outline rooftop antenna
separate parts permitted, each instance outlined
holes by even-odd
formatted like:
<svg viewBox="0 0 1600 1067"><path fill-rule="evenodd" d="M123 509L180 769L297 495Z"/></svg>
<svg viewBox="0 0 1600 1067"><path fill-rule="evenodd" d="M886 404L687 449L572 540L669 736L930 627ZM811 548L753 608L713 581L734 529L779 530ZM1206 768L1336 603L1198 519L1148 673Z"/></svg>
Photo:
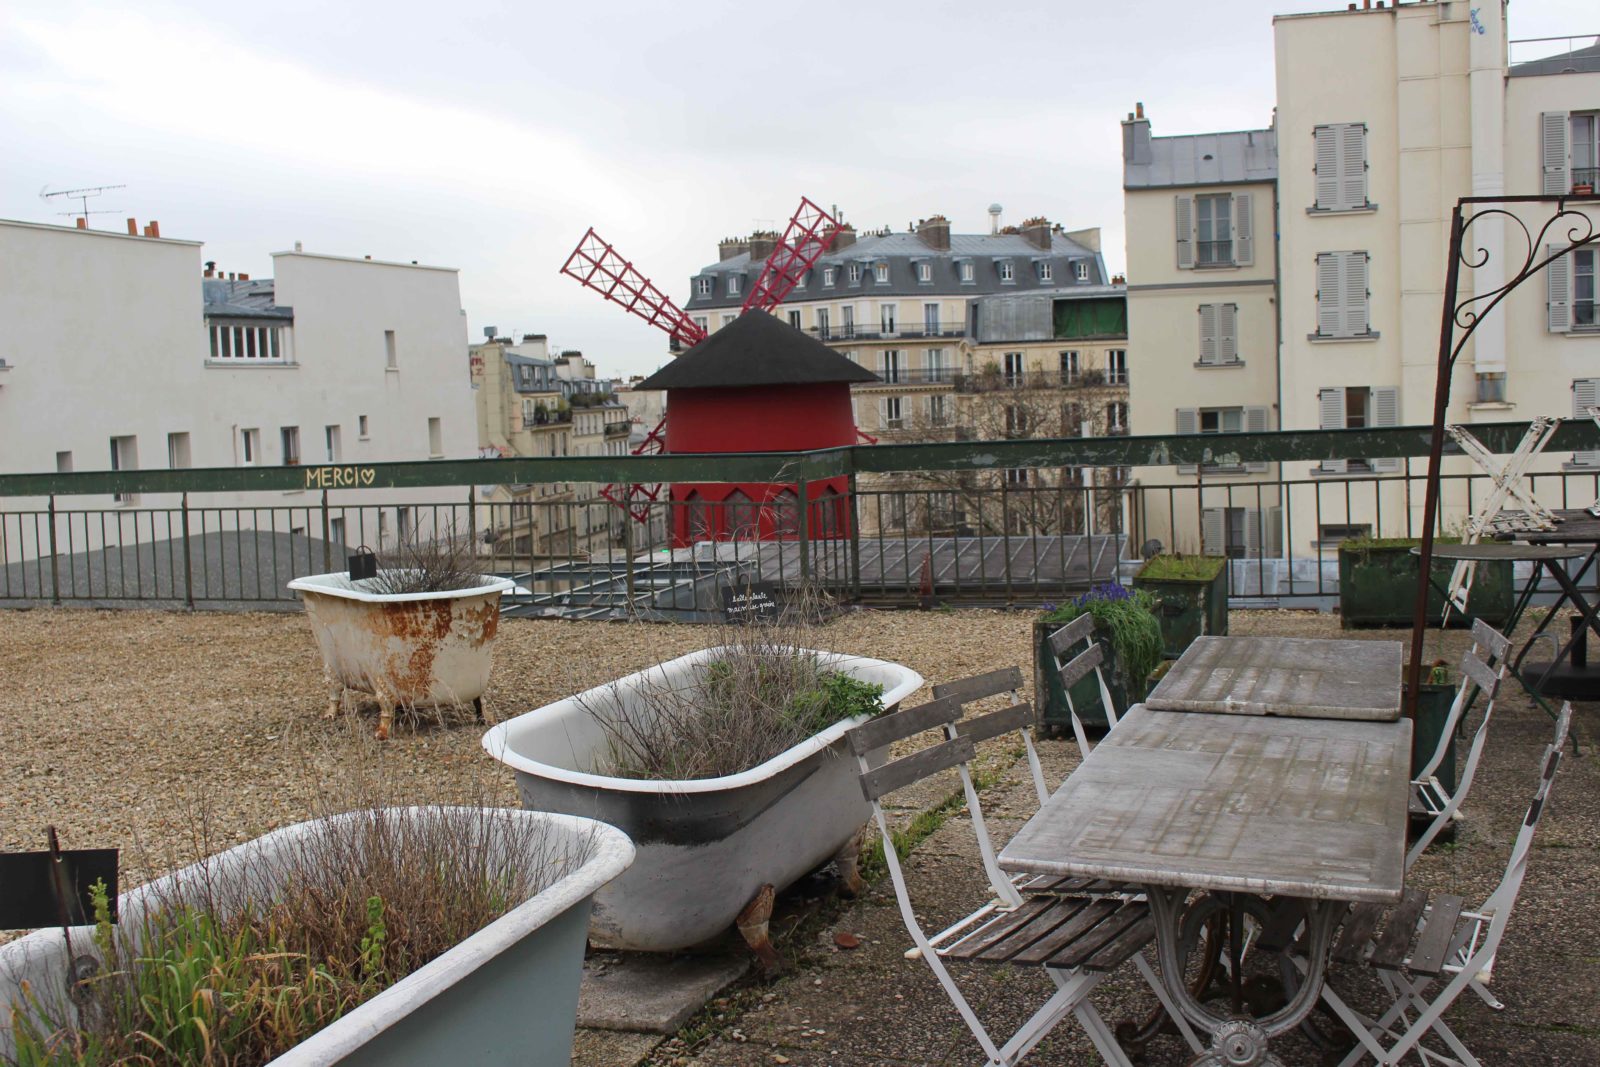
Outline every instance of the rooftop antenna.
<svg viewBox="0 0 1600 1067"><path fill-rule="evenodd" d="M58 198L79 199L82 207L75 211L60 212L56 213L65 216L75 216L83 218L86 223L90 214L117 214L122 209L103 209L91 211L87 206L88 200L101 195L107 190L127 188L121 184L96 187L90 187L50 192L47 186L41 188L40 198L46 202Z"/></svg>

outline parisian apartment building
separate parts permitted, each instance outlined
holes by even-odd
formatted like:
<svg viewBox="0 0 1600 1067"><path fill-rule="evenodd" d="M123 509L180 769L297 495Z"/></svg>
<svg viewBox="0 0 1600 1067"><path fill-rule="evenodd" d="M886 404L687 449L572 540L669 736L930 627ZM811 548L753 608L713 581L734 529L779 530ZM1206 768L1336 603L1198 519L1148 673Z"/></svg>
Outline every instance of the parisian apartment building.
<svg viewBox="0 0 1600 1067"><path fill-rule="evenodd" d="M208 263L201 241L160 237L159 224L130 224L125 232L0 220L0 261L9 268L0 295L0 473L340 465L474 458L478 447L458 272L452 268L301 251L273 252L269 278ZM355 509L361 493L335 488L329 492L331 542L376 547L421 534L438 489L386 490L381 508ZM190 509L224 509L212 521L250 526L271 522L284 534L321 537L321 488L190 494ZM140 513L180 507L179 493L60 497L57 508L107 511L110 523L78 523L77 551L109 542ZM33 553L34 531L15 529L9 559ZM237 508L276 508L267 519ZM18 502L18 508L46 507L46 500Z"/></svg>
<svg viewBox="0 0 1600 1067"><path fill-rule="evenodd" d="M878 380L853 386L856 424L868 440L886 442L1096 436L1129 432L1128 388L1132 375L1125 294L1121 279L1109 276L1101 253L1099 228L1068 230L1041 216L1004 226L999 204L990 206L990 233L953 233L949 219L938 213L895 232L887 228L859 233L848 222L774 313L874 373ZM711 332L733 321L779 241L776 233L760 232L719 242L718 258L692 277L685 311L704 329ZM980 494L941 492L930 498L886 497L863 514L864 527L974 529L987 523ZM995 475L1012 489L1078 481L1083 472L1020 468ZM906 481L877 478L863 483L863 491L888 488ZM908 514L906 508L919 499L932 499L930 515Z"/></svg>
<svg viewBox="0 0 1600 1067"><path fill-rule="evenodd" d="M1512 64L1504 6L1436 2L1361 6L1275 18L1276 100L1269 123L1255 130L1155 136L1155 111L1140 107L1122 122L1128 277L1129 344L1149 368L1129 382L1133 433L1155 435L1404 425L1431 423L1451 215L1459 196L1587 193L1600 162L1600 47ZM1363 534L1396 535L1420 528L1422 496L1397 479L1375 485L1370 478L1404 472L1404 461L1390 457L1275 464L1240 464L1220 462L1136 471L1144 485L1203 486L1199 493L1143 492L1145 532L1181 550L1264 557L1329 555L1342 539ZM1595 304L1596 251L1587 248L1527 280L1484 321L1456 365L1447 420L1463 425L1544 415L1583 418L1600 395L1600 327ZM1482 269L1462 271L1462 297L1491 292L1549 252L1555 237L1530 248L1519 223L1537 236L1554 207L1526 203L1474 223L1466 238L1489 253ZM1600 454L1543 456L1539 471L1600 471ZM1445 525L1467 517L1465 495L1446 487ZM1456 458L1446 473L1472 469Z"/></svg>

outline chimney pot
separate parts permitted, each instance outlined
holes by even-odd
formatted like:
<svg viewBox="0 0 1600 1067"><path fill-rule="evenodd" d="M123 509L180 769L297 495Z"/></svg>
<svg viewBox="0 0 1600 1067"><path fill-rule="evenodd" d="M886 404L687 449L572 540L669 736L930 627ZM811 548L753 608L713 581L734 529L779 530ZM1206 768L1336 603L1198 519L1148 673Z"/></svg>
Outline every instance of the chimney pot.
<svg viewBox="0 0 1600 1067"><path fill-rule="evenodd" d="M238 275L238 280L243 281L249 281L249 274L240 272Z"/></svg>
<svg viewBox="0 0 1600 1067"><path fill-rule="evenodd" d="M1143 102L1136 102L1135 116L1140 119L1145 118Z"/></svg>
<svg viewBox="0 0 1600 1067"><path fill-rule="evenodd" d="M127 231L129 235L135 236L139 236L139 229L135 218L127 218Z"/></svg>
<svg viewBox="0 0 1600 1067"><path fill-rule="evenodd" d="M156 220L152 220L149 225L150 236L156 238L160 238L159 222Z"/></svg>
<svg viewBox="0 0 1600 1067"><path fill-rule="evenodd" d="M87 229L87 219L84 217L80 217L75 220L76 227L80 229Z"/></svg>

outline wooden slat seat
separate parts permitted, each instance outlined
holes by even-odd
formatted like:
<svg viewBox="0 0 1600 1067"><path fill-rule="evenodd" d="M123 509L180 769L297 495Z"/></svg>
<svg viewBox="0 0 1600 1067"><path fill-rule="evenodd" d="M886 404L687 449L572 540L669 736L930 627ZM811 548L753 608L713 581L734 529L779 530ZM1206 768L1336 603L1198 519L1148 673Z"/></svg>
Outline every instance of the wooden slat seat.
<svg viewBox="0 0 1600 1067"><path fill-rule="evenodd" d="M938 952L942 957L992 964L1042 965L1109 972L1127 961L1154 938L1154 928L1147 902L1113 897L1040 897L1032 898L1011 912L1005 912Z"/></svg>

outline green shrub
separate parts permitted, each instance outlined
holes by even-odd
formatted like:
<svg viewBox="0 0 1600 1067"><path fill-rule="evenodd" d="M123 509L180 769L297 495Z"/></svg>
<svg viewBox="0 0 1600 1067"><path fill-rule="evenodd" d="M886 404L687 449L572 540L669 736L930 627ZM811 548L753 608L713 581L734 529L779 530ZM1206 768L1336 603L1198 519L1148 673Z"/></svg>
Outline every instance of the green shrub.
<svg viewBox="0 0 1600 1067"><path fill-rule="evenodd" d="M1048 605L1041 622L1066 624L1086 613L1094 617L1097 630L1107 635L1128 676L1141 686L1161 661L1163 646L1159 622L1155 614L1156 599L1147 590L1131 590L1117 583L1106 583L1073 600L1056 607Z"/></svg>

